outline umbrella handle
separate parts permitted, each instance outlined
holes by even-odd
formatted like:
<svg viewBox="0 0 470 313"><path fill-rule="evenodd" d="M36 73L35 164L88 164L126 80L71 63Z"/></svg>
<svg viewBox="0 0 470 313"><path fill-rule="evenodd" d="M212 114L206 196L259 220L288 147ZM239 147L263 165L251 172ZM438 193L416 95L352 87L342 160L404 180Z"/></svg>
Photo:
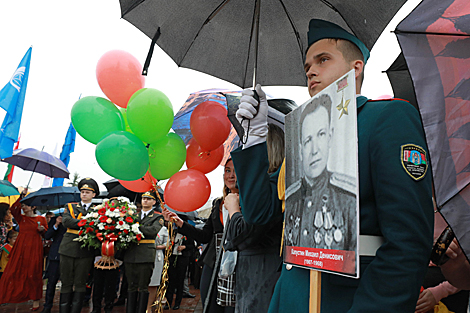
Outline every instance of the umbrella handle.
<svg viewBox="0 0 470 313"><path fill-rule="evenodd" d="M437 240L433 248L430 259L433 263L439 266L447 262L449 259L445 252L446 252L449 246L455 237L455 235L452 230L448 225L441 234Z"/></svg>
<svg viewBox="0 0 470 313"><path fill-rule="evenodd" d="M259 96L255 89L253 89L253 98L258 102L258 106L254 109L256 109L256 111L254 115L253 118L255 118L259 112L260 103L259 100ZM249 130L250 128L250 121L252 120L248 120L248 124L246 133L243 134L243 138L241 139L241 143L244 144L247 142ZM244 117L240 123L241 126L242 124L245 119Z"/></svg>

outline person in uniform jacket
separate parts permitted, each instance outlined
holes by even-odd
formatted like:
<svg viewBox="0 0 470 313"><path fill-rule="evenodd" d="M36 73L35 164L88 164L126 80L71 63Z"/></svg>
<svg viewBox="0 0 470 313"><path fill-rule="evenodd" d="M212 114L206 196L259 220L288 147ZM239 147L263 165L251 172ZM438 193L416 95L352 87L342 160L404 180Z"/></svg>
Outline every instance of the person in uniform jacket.
<svg viewBox="0 0 470 313"><path fill-rule="evenodd" d="M354 178L342 174L332 173L327 170L330 142L333 135L333 130L330 122L332 101L330 95L323 95L308 103L302 111L300 119L300 157L303 173L302 179L289 186L286 192L286 204L290 209L286 217L286 246L298 246L303 247L354 251L356 247L356 201L355 192L356 184Z"/></svg>
<svg viewBox="0 0 470 313"><path fill-rule="evenodd" d="M350 70L355 69L358 137L359 169L360 237L359 248L360 278L356 279L325 273L321 273L321 312L414 312L420 289L427 267L432 246L433 230L433 211L431 185L431 174L428 167L428 156L424 134L418 111L408 102L397 100L372 101L360 95L364 65L369 55L367 48L361 41L337 25L322 20L312 19L309 24L308 43L304 67L308 82L309 96L314 96ZM262 133L250 132L267 123L265 116L259 114L254 117L241 111L245 104L241 103L236 117L250 119L250 130L247 142L255 142L231 153L237 174L242 212L247 222L254 224L265 224L283 213L282 204L283 191L281 174L276 187L266 174L268 166L265 140ZM284 265L267 312L309 312L310 270ZM414 151L419 152L420 160L414 164L410 158ZM268 103L260 102L259 112L263 112ZM253 99L253 108L255 112L258 101ZM247 90L243 94L253 94ZM256 89L261 91L259 84Z"/></svg>
<svg viewBox="0 0 470 313"><path fill-rule="evenodd" d="M139 228L143 235L143 239L137 244L132 245L126 250L124 255L125 271L128 283L128 291L126 313L145 313L149 295L148 288L153 271L156 254L155 239L163 224L163 216L153 210L153 206L157 203L155 192L150 191L142 194L142 209L138 216Z"/></svg>
<svg viewBox="0 0 470 313"><path fill-rule="evenodd" d="M62 224L63 216L57 216L59 217L54 217L50 220L47 231L44 236L46 240L52 240L49 252L48 261L46 272L47 274L46 278L48 279L47 284L44 307L41 313L50 313L51 309L52 309L54 296L57 282L60 278L60 261L59 248L62 241L63 237L67 230Z"/></svg>
<svg viewBox="0 0 470 313"><path fill-rule="evenodd" d="M62 284L60 296L60 306L59 308L61 313L78 313L81 311L86 290L86 284L89 273L93 265L94 251L87 248L82 248L82 243L74 239L78 238L79 227L78 224L81 219L92 206L92 200L99 192L98 184L91 178L84 178L79 182L78 187L80 191L81 203L69 203L64 209L62 223L66 230L59 248L61 280Z"/></svg>

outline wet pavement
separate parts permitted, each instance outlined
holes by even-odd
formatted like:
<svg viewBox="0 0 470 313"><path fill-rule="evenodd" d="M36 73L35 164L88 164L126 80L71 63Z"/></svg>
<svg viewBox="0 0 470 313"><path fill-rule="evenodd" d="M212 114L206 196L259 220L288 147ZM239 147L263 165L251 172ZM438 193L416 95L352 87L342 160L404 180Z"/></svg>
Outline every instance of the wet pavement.
<svg viewBox="0 0 470 313"><path fill-rule="evenodd" d="M181 305L179 310L165 310L162 312L189 313L202 313L202 302L200 299L200 293L199 289L194 289L194 287L190 285L190 293L197 296L194 298L183 298ZM32 301L22 303L14 304L6 304L0 306L0 313L31 313L31 310L33 303ZM54 313L59 313L59 302L60 294L57 289L54 299L54 303L51 312ZM126 306L118 306L113 308L113 313L126 313ZM90 306L83 307L81 313L88 313L92 311L92 306L90 300ZM44 294L40 303L40 307L37 313L41 312L43 308Z"/></svg>

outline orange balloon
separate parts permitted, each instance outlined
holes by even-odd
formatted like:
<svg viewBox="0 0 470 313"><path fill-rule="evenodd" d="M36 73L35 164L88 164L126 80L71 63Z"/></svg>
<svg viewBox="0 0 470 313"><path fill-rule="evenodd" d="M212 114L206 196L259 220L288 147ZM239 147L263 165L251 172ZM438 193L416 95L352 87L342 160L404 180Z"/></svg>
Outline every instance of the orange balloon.
<svg viewBox="0 0 470 313"><path fill-rule="evenodd" d="M192 169L197 170L205 174L210 172L217 168L217 167L221 162L223 158L224 154L224 146L222 145L216 149L209 152L201 148L193 137L188 143L186 157L186 164L188 169Z"/></svg>
<svg viewBox="0 0 470 313"><path fill-rule="evenodd" d="M214 101L205 101L198 105L193 111L190 118L190 127L193 137L204 151L211 151L216 149L225 142L230 132L230 122L227 116L227 111L224 106Z"/></svg>
<svg viewBox="0 0 470 313"><path fill-rule="evenodd" d="M130 97L138 90L144 87L145 83L145 77L141 75L142 66L136 58L128 52L120 50L113 50L104 54L99 60L96 69L96 76L100 87L104 94L115 104L123 108L126 108Z"/></svg>
<svg viewBox="0 0 470 313"><path fill-rule="evenodd" d="M164 193L164 198L167 205L173 209L182 212L190 212L196 210L204 205L209 198L211 191L211 187L209 181L204 174L199 171L192 169L181 171L175 174L171 177L166 185Z"/></svg>
<svg viewBox="0 0 470 313"><path fill-rule="evenodd" d="M137 180L132 181L128 181L118 180L121 184L123 186L127 189L135 192L142 193L146 192L152 189L153 189L157 182L157 179L153 178L149 170L147 173L141 178Z"/></svg>

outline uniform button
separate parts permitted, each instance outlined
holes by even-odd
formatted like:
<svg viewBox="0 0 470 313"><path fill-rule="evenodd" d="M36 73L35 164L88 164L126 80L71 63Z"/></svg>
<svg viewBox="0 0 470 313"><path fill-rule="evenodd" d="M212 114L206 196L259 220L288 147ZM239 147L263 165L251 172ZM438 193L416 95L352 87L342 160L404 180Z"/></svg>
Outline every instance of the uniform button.
<svg viewBox="0 0 470 313"><path fill-rule="evenodd" d="M292 269L292 265L291 264L287 264L286 266L286 270L291 270Z"/></svg>

